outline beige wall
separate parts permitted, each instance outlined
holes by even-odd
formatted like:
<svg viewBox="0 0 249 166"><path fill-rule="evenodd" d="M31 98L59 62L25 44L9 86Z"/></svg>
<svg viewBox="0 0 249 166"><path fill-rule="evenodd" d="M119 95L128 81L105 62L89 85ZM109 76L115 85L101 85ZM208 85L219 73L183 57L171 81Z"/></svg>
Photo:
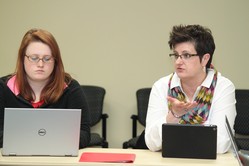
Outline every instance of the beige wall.
<svg viewBox="0 0 249 166"><path fill-rule="evenodd" d="M149 87L159 78L172 72L172 65L168 57L170 51L167 44L170 29L176 24L201 24L210 28L213 32L217 48L215 53L213 62L217 69L224 75L232 80L237 88L249 88L248 65L249 58L248 53L249 25L248 18L249 12L248 8L249 4L249 0L134 0L43 0L39 1L31 0L0 0L0 76L13 72L15 67L16 57L20 42L25 32L31 28L36 27L45 29L53 33L61 49L66 71L68 72L82 84L89 84L103 86L107 92L104 105L104 112L109 113L107 138L111 147L121 147L123 142L131 137L131 122L130 115L136 112L136 105L135 92L138 88ZM100 131L100 126L96 126L94 130Z"/></svg>

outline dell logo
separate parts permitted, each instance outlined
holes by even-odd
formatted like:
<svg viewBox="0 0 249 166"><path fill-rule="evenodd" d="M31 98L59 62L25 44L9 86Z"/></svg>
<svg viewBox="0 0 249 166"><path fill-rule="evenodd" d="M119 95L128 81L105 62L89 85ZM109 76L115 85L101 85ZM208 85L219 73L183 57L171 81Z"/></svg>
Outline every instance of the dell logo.
<svg viewBox="0 0 249 166"><path fill-rule="evenodd" d="M38 135L43 136L46 134L46 130L45 129L41 129L39 130L38 131Z"/></svg>

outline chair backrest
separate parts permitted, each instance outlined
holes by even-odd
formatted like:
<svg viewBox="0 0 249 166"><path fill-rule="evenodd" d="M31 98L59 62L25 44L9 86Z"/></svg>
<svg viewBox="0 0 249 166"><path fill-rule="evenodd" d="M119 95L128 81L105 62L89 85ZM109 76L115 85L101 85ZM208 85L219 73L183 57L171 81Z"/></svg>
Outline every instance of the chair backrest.
<svg viewBox="0 0 249 166"><path fill-rule="evenodd" d="M239 134L248 135L249 135L249 89L237 89L235 90L236 100L236 108L237 114L235 120L234 127L235 133Z"/></svg>
<svg viewBox="0 0 249 166"><path fill-rule="evenodd" d="M90 125L91 127L97 124L101 119L101 118L103 111L103 105L105 94L106 92L104 88L98 86L86 85L81 85L82 88L85 94L89 109L90 121Z"/></svg>
<svg viewBox="0 0 249 166"><path fill-rule="evenodd" d="M143 126L147 125L145 124L146 122L146 118L148 105L150 93L151 92L151 88L144 88L137 90L136 94L137 100L137 106L138 114L138 118L139 124L140 122Z"/></svg>

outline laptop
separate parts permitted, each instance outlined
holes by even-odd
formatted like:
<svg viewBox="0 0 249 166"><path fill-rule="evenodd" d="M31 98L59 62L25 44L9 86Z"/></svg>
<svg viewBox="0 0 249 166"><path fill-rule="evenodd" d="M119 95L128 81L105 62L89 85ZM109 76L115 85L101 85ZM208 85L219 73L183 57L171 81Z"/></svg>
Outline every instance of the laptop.
<svg viewBox="0 0 249 166"><path fill-rule="evenodd" d="M4 156L78 156L79 144L80 133L81 113L81 109L51 109L29 108L5 108L4 123L3 143L2 154Z"/></svg>
<svg viewBox="0 0 249 166"><path fill-rule="evenodd" d="M235 152L235 155L238 161L240 166L247 165L245 166L249 165L249 151L247 150L239 150L239 149L236 143L231 127L227 118L226 116L226 128L230 138L234 152Z"/></svg>
<svg viewBox="0 0 249 166"><path fill-rule="evenodd" d="M186 158L209 159L216 159L217 153L217 126L215 125L202 125L180 124L176 124L164 123L162 126L162 156L164 157L181 158Z"/></svg>

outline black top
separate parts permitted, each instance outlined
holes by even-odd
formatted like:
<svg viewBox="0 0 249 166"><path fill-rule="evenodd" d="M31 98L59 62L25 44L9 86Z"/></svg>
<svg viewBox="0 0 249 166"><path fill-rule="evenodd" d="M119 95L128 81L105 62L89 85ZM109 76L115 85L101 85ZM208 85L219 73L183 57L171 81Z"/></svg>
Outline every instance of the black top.
<svg viewBox="0 0 249 166"><path fill-rule="evenodd" d="M85 97L84 93L78 82L76 80L72 80L70 84L69 84L67 88L65 88L63 93L59 100L55 103L49 104L44 104L39 107L42 108L60 108L81 109L82 111L81 123L80 140L80 144L79 148L83 148L87 146L89 144L90 140L90 123L88 106ZM7 81L4 77L0 79L0 147L2 147L3 137L3 133L4 109L5 107L20 108L31 108L33 107L31 103L23 98L23 97L19 95L17 96L11 91L7 85Z"/></svg>

